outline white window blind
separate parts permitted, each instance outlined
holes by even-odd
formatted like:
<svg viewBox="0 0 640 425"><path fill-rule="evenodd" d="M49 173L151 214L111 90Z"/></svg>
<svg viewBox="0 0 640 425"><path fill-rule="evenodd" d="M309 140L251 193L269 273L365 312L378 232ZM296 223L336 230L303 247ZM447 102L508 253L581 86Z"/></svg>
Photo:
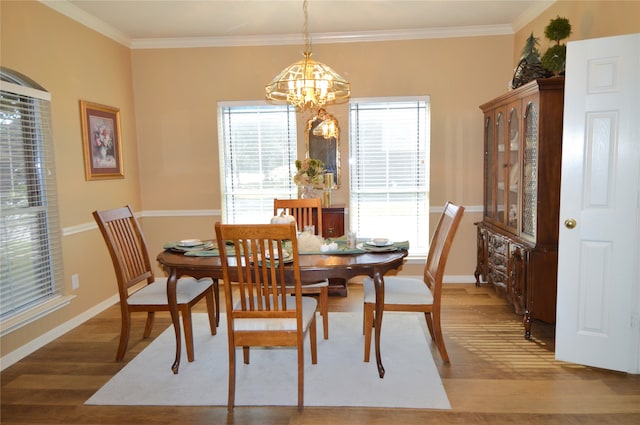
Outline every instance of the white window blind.
<svg viewBox="0 0 640 425"><path fill-rule="evenodd" d="M50 95L40 87L25 77L3 68L0 72L0 154L0 319L5 320L44 303L59 295L61 291L63 280L60 237L50 113Z"/></svg>
<svg viewBox="0 0 640 425"><path fill-rule="evenodd" d="M350 228L356 231L358 237L384 237L397 241L410 241L410 255L425 255L428 249L429 225L429 97L387 100L377 99L353 99L350 103Z"/></svg>
<svg viewBox="0 0 640 425"><path fill-rule="evenodd" d="M296 119L295 108L285 105L242 105L221 103L219 107L220 127L220 159L222 203L222 220L227 223L267 223L273 214L273 198L291 198L297 196L297 188L293 182L297 152Z"/></svg>

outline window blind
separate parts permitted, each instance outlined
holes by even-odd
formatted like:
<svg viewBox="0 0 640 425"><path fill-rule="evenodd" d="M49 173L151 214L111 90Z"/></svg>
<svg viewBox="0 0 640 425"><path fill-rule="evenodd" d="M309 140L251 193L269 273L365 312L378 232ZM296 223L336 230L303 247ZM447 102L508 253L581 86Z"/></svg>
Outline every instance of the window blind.
<svg viewBox="0 0 640 425"><path fill-rule="evenodd" d="M220 104L219 109L221 127L220 158L222 205L222 220L227 223L266 223L273 214L273 198L295 198L298 189L293 182L297 152L296 119L295 109L287 105L241 105L235 104Z"/></svg>
<svg viewBox="0 0 640 425"><path fill-rule="evenodd" d="M429 205L429 105L427 97L388 101L380 100L353 99L350 104L350 228L356 231L358 237L385 237L397 241L409 240L411 255L425 255L428 249Z"/></svg>
<svg viewBox="0 0 640 425"><path fill-rule="evenodd" d="M50 112L50 95L34 83L18 74L2 69L0 87L0 319L5 320L60 295L63 282L60 236Z"/></svg>

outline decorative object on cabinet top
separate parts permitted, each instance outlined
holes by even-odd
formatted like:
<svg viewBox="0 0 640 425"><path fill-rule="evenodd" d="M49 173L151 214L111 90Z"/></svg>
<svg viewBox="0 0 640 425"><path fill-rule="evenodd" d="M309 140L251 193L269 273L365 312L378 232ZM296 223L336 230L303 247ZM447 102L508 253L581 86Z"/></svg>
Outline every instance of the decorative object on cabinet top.
<svg viewBox="0 0 640 425"><path fill-rule="evenodd" d="M548 39L556 42L556 44L552 46L546 51L542 57L542 64L545 68L557 76L564 72L566 63L566 44L560 44L561 40L568 38L571 33L571 25L568 19L563 17L557 16L557 18L551 20L544 31L545 35Z"/></svg>

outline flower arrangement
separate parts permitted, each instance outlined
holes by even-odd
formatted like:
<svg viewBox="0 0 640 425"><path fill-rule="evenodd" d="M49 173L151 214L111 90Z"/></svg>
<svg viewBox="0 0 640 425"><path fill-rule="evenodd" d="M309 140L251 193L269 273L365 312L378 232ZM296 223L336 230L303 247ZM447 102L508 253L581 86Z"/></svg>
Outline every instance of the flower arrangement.
<svg viewBox="0 0 640 425"><path fill-rule="evenodd" d="M312 186L317 187L322 185L324 180L324 164L321 160L308 158L301 161L296 159L295 164L297 172L294 176L294 184L301 186Z"/></svg>
<svg viewBox="0 0 640 425"><path fill-rule="evenodd" d="M97 149L105 149L106 153L112 151L113 147L113 140L112 135L109 130L105 125L100 125L96 130L94 134L94 138Z"/></svg>

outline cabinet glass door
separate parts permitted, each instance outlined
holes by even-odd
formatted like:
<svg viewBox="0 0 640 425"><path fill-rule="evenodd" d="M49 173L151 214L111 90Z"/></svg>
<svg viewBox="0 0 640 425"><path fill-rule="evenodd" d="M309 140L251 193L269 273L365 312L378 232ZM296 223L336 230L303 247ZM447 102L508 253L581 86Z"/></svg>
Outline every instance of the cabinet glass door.
<svg viewBox="0 0 640 425"><path fill-rule="evenodd" d="M506 175L505 171L505 167L507 163L506 157L508 152L506 137L506 119L503 111L498 111L496 117L496 130L495 139L497 150L496 154L495 167L493 173L496 178L496 194L495 198L496 212L496 221L499 223L506 223L505 205L506 197L505 192L508 188L505 184Z"/></svg>
<svg viewBox="0 0 640 425"><path fill-rule="evenodd" d="M506 168L507 174L505 179L507 184L505 209L508 211L506 224L516 232L519 226L518 202L518 198L520 183L520 177L521 171L519 165L520 153L520 115L518 106L514 106L510 108L508 124L508 130L509 140L507 148L509 153L504 157L507 161Z"/></svg>
<svg viewBox="0 0 640 425"><path fill-rule="evenodd" d="M493 119L493 114L492 112L485 115L485 138L484 145L486 150L485 155L486 156L484 166L485 166L484 175L486 176L484 184L485 197L484 202L485 202L484 209L486 217L491 219L495 219L495 214L494 181L492 168L495 163L495 157L493 137L494 137Z"/></svg>
<svg viewBox="0 0 640 425"><path fill-rule="evenodd" d="M537 197L538 175L538 108L535 102L531 101L526 104L525 117L524 121L525 125L523 160L523 184L522 207L522 235L535 242L536 229L537 223Z"/></svg>

